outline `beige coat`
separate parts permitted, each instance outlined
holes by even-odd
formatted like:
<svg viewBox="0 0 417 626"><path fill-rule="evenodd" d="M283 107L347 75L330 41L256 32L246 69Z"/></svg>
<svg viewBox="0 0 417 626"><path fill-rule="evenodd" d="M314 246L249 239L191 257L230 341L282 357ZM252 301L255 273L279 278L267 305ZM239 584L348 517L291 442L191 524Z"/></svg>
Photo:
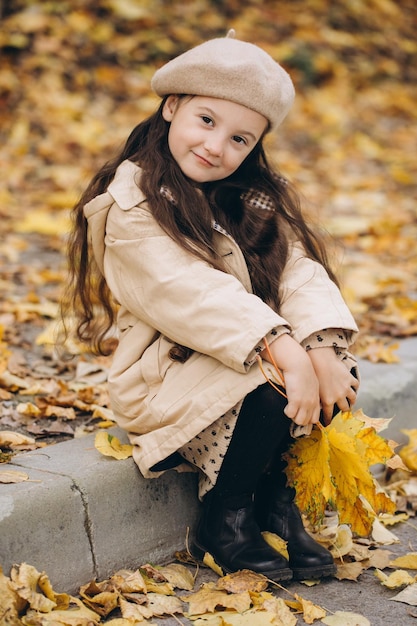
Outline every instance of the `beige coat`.
<svg viewBox="0 0 417 626"><path fill-rule="evenodd" d="M215 246L227 261L229 273L218 271L182 249L165 233L152 217L139 186L140 169L129 161L124 161L107 191L84 206L95 257L114 296L121 306L118 318L120 338L109 376L109 390L113 410L119 425L127 431L134 446L134 458L145 476L155 475L149 468L179 448L217 419L265 380L254 357L256 348L273 328L278 334L289 331L299 343L314 332L327 328L345 328L350 342L358 329L337 288L320 265L304 256L300 246L294 245L283 278L283 300L279 315L252 292L250 278L242 252L234 240L220 229L214 232ZM173 341L195 351L185 363L174 362L167 356Z"/></svg>

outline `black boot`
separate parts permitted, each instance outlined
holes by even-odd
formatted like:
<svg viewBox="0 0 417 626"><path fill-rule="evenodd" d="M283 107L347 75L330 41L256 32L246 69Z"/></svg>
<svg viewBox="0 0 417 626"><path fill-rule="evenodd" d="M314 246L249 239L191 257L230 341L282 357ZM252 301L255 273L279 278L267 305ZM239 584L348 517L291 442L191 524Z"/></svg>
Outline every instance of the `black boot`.
<svg viewBox="0 0 417 626"><path fill-rule="evenodd" d="M229 573L244 569L248 569L261 574L274 581L284 581L292 578L292 572L288 565L288 561L265 542L254 519L253 510L253 501L251 495L232 496L224 499L219 499L213 494L209 493L204 499L202 517L199 524L191 551L196 558L202 560L205 552L209 553L225 573Z"/></svg>
<svg viewBox="0 0 417 626"><path fill-rule="evenodd" d="M293 576L286 559L266 543L254 518L253 496L260 477L274 456L277 447L283 438L287 436L290 422L283 412L286 402L267 382L256 389L246 397L242 405L234 431L220 470L216 484L203 500L203 514L196 533L196 539L192 551L198 559L208 552L225 572L231 572L243 569L249 569L262 574L275 581L289 580Z"/></svg>
<svg viewBox="0 0 417 626"><path fill-rule="evenodd" d="M289 556L289 565L293 573L294 580L303 580L334 576L337 569L331 554L327 549L315 541L306 531L299 511L294 501L295 490L288 487L278 488L272 484L271 476L266 476L260 483L255 496L255 517L262 531L268 531L276 534L287 542L287 548Z"/></svg>

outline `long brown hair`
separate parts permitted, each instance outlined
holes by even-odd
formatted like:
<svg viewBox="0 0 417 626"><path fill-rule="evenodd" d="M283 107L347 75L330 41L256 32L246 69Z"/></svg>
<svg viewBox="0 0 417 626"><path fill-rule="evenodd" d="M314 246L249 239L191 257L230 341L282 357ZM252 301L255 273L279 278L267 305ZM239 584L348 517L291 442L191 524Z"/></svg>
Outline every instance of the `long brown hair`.
<svg viewBox="0 0 417 626"><path fill-rule="evenodd" d="M105 336L115 323L117 308L103 276L96 265L88 239L88 227L83 208L94 197L105 192L119 165L127 158L142 168L140 185L153 216L163 229L182 247L219 270L226 271L213 243L213 218L233 236L241 248L248 266L254 292L275 309L279 310L281 276L287 260L290 241L296 239L302 243L308 256L324 265L332 279L336 279L329 265L323 238L308 225L303 215L298 197L291 185L270 166L260 141L233 175L226 179L197 187L182 172L169 151L167 138L169 125L161 116L165 98L156 112L134 128L121 151L112 160L105 164L93 178L72 212L73 225L68 244L69 277L61 308L64 320L69 314L76 317L75 331L78 339L89 344L93 352L107 354ZM255 191L264 194L270 201L270 208L258 208L245 199ZM173 200L161 193L161 188L168 189Z"/></svg>

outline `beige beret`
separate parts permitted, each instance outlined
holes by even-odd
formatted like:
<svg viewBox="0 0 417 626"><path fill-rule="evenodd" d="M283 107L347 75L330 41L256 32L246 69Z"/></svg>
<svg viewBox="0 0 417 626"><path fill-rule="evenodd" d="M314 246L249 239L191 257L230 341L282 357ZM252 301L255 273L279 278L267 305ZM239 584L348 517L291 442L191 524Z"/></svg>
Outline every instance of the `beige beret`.
<svg viewBox="0 0 417 626"><path fill-rule="evenodd" d="M156 71L150 85L157 95L182 94L206 96L229 100L245 106L265 116L269 121L272 128L276 128L286 116L292 105L295 93L292 81L287 72L267 53L257 46L234 38L234 31L229 31L227 37L213 39L195 47L173 59Z"/></svg>

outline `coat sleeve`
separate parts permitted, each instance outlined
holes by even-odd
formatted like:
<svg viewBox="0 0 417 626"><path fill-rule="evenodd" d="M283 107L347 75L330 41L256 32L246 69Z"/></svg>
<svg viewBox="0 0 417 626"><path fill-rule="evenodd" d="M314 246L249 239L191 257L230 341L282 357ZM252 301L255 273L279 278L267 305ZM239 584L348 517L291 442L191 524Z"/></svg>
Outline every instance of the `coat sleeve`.
<svg viewBox="0 0 417 626"><path fill-rule="evenodd" d="M305 256L302 246L296 243L292 246L287 264L282 277L282 291L280 313L290 324L292 331L292 335L300 344L312 334L327 328L339 328L345 330L348 343L352 343L358 331L356 323L345 302L339 289L331 279L321 264Z"/></svg>
<svg viewBox="0 0 417 626"><path fill-rule="evenodd" d="M133 315L175 342L212 357L235 370L245 372L249 367L248 358L253 350L272 329L279 327L288 327L287 322L259 298L247 291L239 280L230 274L217 270L185 251L162 230L145 208L136 207L127 211L114 204L108 213L105 239L104 272L109 287L119 303Z"/></svg>

